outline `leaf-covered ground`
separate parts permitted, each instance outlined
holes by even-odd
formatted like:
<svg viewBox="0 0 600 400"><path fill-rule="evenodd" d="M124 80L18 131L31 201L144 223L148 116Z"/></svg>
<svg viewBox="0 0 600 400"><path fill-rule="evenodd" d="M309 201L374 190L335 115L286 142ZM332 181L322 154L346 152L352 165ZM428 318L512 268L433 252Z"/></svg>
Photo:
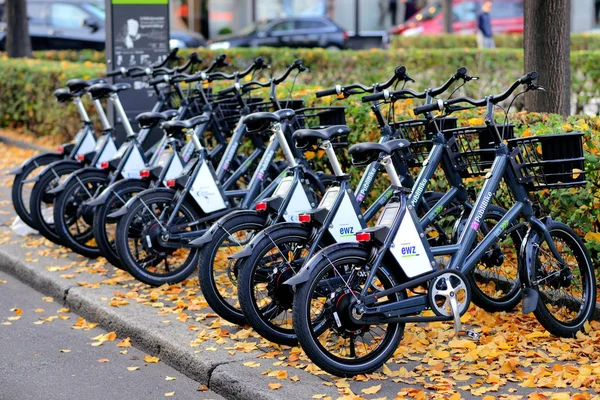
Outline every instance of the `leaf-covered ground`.
<svg viewBox="0 0 600 400"><path fill-rule="evenodd" d="M0 190L0 249L13 254L22 254L25 261L72 282L86 290L112 294L99 297L103 302L124 312L127 307L135 307L171 329L190 337L189 345L199 357L209 352L225 352L233 359L242 354L250 357L242 366L268 389L284 393L283 388L293 388L300 398L388 399L399 398L440 398L565 399L572 398L583 399L600 398L600 323L593 322L575 339L558 339L545 332L532 315L523 315L519 312L490 314L472 306L462 320L468 327L482 334L478 342L454 339L452 324L434 323L407 326L405 336L394 356L381 370L369 375L360 375L352 379L339 379L326 374L309 361L300 348L279 346L263 340L251 329L234 326L219 318L208 307L198 288L196 276L180 284L152 288L136 281L128 274L114 268L103 259L89 260L51 243L36 234L23 238L11 232L10 227L14 214L10 201L11 176L3 175L3 184ZM6 171L34 153L0 144L0 170ZM93 338L93 345L128 347L130 339L116 340L115 332ZM73 328L85 332L95 321L73 320ZM66 315L60 312L57 316L41 317L35 324L47 324ZM0 323L9 328L12 322L10 318ZM145 362L151 363L159 360L149 355ZM22 310L14 309L16 319ZM319 379L306 379L313 374Z"/></svg>

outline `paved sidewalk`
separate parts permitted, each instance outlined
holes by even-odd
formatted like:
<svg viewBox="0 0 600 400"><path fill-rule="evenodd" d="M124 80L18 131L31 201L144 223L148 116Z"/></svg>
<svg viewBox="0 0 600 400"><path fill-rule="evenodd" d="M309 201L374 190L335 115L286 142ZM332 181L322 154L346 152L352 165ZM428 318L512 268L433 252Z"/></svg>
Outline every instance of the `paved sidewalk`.
<svg viewBox="0 0 600 400"><path fill-rule="evenodd" d="M181 284L152 288L137 282L124 272L116 270L102 259L89 260L52 244L36 235L24 238L17 236L10 231L13 214L8 186L13 178L6 176L0 193L0 269L68 307L75 313L122 337L130 337L134 346L153 356L224 397L234 399L246 399L377 398L478 398L488 395L500 398L525 398L533 393L545 393L548 397L567 398L576 393L588 393L590 399L600 388L600 344L599 323L592 322L589 334L573 339L557 339L547 334L531 315L523 316L518 310L511 314L489 314L473 307L462 319L484 336L479 344L453 339L451 324L435 323L407 327L405 337L395 356L380 372L347 380L335 378L321 371L309 361L299 348L279 347L261 339L250 329L233 326L218 318L207 306L199 291L195 277ZM18 160L0 162L0 171L5 171ZM16 150L0 143L0 152L10 154Z"/></svg>
<svg viewBox="0 0 600 400"><path fill-rule="evenodd" d="M219 395L202 387L196 382L157 359L151 357L132 346L127 338L119 337L89 323L85 323L76 315L50 297L46 297L7 274L0 272L0 305L0 330L2 337L0 344L0 398L37 400L54 399L85 399L89 400L118 399L151 399L165 396L177 399L223 399Z"/></svg>

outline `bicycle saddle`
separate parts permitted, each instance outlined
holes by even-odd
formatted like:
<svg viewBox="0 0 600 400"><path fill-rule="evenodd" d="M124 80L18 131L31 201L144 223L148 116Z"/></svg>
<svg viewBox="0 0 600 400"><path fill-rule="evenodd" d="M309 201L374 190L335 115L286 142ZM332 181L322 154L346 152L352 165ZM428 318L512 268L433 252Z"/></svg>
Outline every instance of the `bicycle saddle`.
<svg viewBox="0 0 600 400"><path fill-rule="evenodd" d="M183 121L169 121L162 124L162 129L170 136L174 136L181 135L184 130L191 129L201 124L208 122L210 118L204 115L200 115Z"/></svg>
<svg viewBox="0 0 600 400"><path fill-rule="evenodd" d="M247 128L248 132L252 133L256 133L264 131L274 122L279 122L286 119L292 119L295 115L294 110L290 109L282 109L272 113L268 112L259 112L253 113L245 117L243 121Z"/></svg>
<svg viewBox="0 0 600 400"><path fill-rule="evenodd" d="M74 96L68 89L64 88L59 88L54 91L53 94L56 98L59 103L63 103L71 100Z"/></svg>
<svg viewBox="0 0 600 400"><path fill-rule="evenodd" d="M107 97L112 94L131 88L131 85L127 83L120 83L112 85L105 83L98 83L89 87L88 90L94 100L103 98Z"/></svg>
<svg viewBox="0 0 600 400"><path fill-rule="evenodd" d="M359 143L354 145L348 150L348 154L351 156L353 165L363 166L379 159L381 153L387 155L391 155L395 153L400 153L402 159L410 158L410 141L403 139L396 139L381 143Z"/></svg>
<svg viewBox="0 0 600 400"><path fill-rule="evenodd" d="M160 122L167 121L178 115L178 110L168 110L163 112L145 112L138 115L135 118L139 125L143 129L149 129L158 125Z"/></svg>
<svg viewBox="0 0 600 400"><path fill-rule="evenodd" d="M72 79L67 81L66 85L73 94L77 94L79 95L83 94L85 90L89 87L98 83L106 83L107 81L102 78L97 78L88 80L80 79Z"/></svg>
<svg viewBox="0 0 600 400"><path fill-rule="evenodd" d="M309 146L316 145L321 141L330 141L330 140L347 136L350 132L350 128L345 125L335 125L330 127L311 129L301 129L294 132L292 136L295 142L297 148L305 148Z"/></svg>

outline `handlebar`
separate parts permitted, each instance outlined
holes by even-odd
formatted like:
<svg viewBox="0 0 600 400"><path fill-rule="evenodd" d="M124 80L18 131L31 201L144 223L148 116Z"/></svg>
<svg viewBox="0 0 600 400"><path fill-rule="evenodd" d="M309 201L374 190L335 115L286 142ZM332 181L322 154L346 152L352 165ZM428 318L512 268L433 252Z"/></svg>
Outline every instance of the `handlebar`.
<svg viewBox="0 0 600 400"><path fill-rule="evenodd" d="M230 66L230 64L226 62L226 57L225 53L220 55L215 57L215 58L211 64L204 72L206 73L210 73L217 69L217 68L221 68Z"/></svg>
<svg viewBox="0 0 600 400"><path fill-rule="evenodd" d="M534 83L538 76L537 72L533 71L526 74L513 83L506 91L498 95L494 95L478 100L467 97L458 97L445 101L439 100L431 104L416 107L412 110L416 115L436 111L441 111L455 104L462 103L467 103L475 107L481 107L485 106L489 103L493 104L497 104L505 100L521 85L527 85L527 90L535 90L539 88Z"/></svg>
<svg viewBox="0 0 600 400"><path fill-rule="evenodd" d="M365 98L384 99L382 91L384 91L393 85L397 82L402 81L406 82L410 81L415 82L406 72L406 68L403 66L397 66L393 76L386 82L382 84L375 84L371 86L368 86L358 83L346 86L337 85L333 88L323 90L319 91L315 94L317 98L333 95L341 95L345 98L351 95L369 93L374 93L374 96L367 96L363 97L363 101L374 101L372 100L365 100Z"/></svg>
<svg viewBox="0 0 600 400"><path fill-rule="evenodd" d="M180 60L177 56L178 48L171 49L171 51L163 61L159 63L154 63L147 67L133 67L127 68L121 67L115 70L107 72L106 77L115 77L120 75L124 77L130 76L133 77L137 77L145 75L147 68L154 69L162 68L170 62Z"/></svg>
<svg viewBox="0 0 600 400"><path fill-rule="evenodd" d="M215 72L207 73L207 71L203 71L199 74L197 74L192 77L185 79L185 82L192 83L190 82L209 80L209 81L220 80L238 80L244 77L249 74L256 69L266 68L267 66L264 61L264 57L257 57L253 62L247 69L243 71L235 72L232 74L225 74L221 72ZM220 56L212 63L216 66L219 62L222 65L225 59Z"/></svg>
<svg viewBox="0 0 600 400"><path fill-rule="evenodd" d="M289 75L293 70L298 69L299 72L303 72L307 70L307 69L303 64L303 60L301 59L296 59L293 64L291 64L285 72L278 78L273 78L272 80L275 85L277 85L281 83L286 80Z"/></svg>
<svg viewBox="0 0 600 400"><path fill-rule="evenodd" d="M467 68L463 67L457 69L456 73L452 76L440 87L426 90L422 92L417 92L410 90L402 90L390 93L384 90L384 91L363 97L362 102L368 102L393 99L391 100L395 100L409 98L414 98L425 99L428 95L431 97L435 97L447 91L452 84L458 80L462 79L467 82L474 79L478 79L478 78L467 75Z"/></svg>
<svg viewBox="0 0 600 400"><path fill-rule="evenodd" d="M226 95L240 90L243 92L247 92L252 90L252 86L258 86L263 88L268 87L272 85L277 85L284 81L294 69L298 69L301 72L305 71L308 69L303 65L303 61L301 59L297 59L294 63L289 66L287 70L283 73L281 77L277 78L272 78L266 82L254 81L248 82L241 85L237 84L231 87L222 90L217 93L219 95Z"/></svg>

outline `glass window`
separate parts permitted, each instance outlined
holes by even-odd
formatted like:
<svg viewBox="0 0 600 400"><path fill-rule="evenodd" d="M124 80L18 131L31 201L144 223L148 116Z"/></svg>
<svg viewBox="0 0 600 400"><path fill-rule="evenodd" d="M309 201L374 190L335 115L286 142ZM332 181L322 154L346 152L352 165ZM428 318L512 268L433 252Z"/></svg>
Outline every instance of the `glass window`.
<svg viewBox="0 0 600 400"><path fill-rule="evenodd" d="M88 14L78 6L72 4L60 3L55 3L51 5L51 24L53 27L64 28L80 28L84 19L88 18Z"/></svg>
<svg viewBox="0 0 600 400"><path fill-rule="evenodd" d="M463 2L465 3L460 3L454 6L453 5L454 22L463 22L476 20L477 12L477 3L473 2Z"/></svg>
<svg viewBox="0 0 600 400"><path fill-rule="evenodd" d="M272 32L276 32L289 31L294 30L294 21L292 20L286 20L274 24L270 30Z"/></svg>
<svg viewBox="0 0 600 400"><path fill-rule="evenodd" d="M296 29L306 30L310 30L321 29L325 28L326 26L323 22L315 20L300 20L296 21Z"/></svg>
<svg viewBox="0 0 600 400"><path fill-rule="evenodd" d="M490 13L491 19L510 18L516 18L523 17L524 13L523 8L523 3L519 2L505 2L501 3L495 3L492 8Z"/></svg>
<svg viewBox="0 0 600 400"><path fill-rule="evenodd" d="M45 8L43 3L28 2L27 7L27 12L29 23L35 25L45 25L46 21Z"/></svg>
<svg viewBox="0 0 600 400"><path fill-rule="evenodd" d="M100 20L104 21L106 19L106 15L104 5L101 3L82 3L81 6L87 11L91 14L93 15Z"/></svg>

